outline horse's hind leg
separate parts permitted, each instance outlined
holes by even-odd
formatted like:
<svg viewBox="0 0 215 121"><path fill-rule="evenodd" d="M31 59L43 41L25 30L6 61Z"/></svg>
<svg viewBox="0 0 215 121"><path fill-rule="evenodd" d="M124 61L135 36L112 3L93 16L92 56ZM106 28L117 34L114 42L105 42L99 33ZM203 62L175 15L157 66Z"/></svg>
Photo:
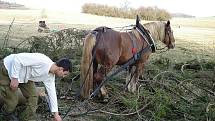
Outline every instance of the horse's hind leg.
<svg viewBox="0 0 215 121"><path fill-rule="evenodd" d="M108 98L109 98L106 87L104 86L106 85L103 85L100 90L101 92L101 96L102 94L103 100L104 102L108 102Z"/></svg>
<svg viewBox="0 0 215 121"><path fill-rule="evenodd" d="M109 73L113 66L114 65L109 65L111 64L104 66L103 64L99 69L94 75L94 80L96 84L96 85L100 85L100 84L103 80L107 73L108 74ZM108 98L107 90L104 85L103 85L100 90L101 92L101 94L104 99Z"/></svg>

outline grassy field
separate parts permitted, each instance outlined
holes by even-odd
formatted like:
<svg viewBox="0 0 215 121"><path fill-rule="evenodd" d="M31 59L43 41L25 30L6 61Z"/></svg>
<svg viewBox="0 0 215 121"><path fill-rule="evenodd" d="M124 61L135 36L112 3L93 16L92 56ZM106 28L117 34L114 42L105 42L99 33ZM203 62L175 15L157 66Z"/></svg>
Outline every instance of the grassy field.
<svg viewBox="0 0 215 121"><path fill-rule="evenodd" d="M108 17L104 17L92 15L76 13L71 13L47 11L43 12L43 14L41 10L0 10L0 43L2 43L10 25L11 21L15 18L15 21L10 34L11 43L17 43L28 37L33 36L40 35L42 34L37 32L38 20L46 20L47 24L51 30L59 30L72 27L84 29L91 29L97 26L121 27L128 25L135 24L135 20L129 19L124 19ZM200 50L203 54L207 51L212 55L215 47L215 18L211 17L212 18L172 18L171 22L176 40L176 47L189 47L189 49ZM42 18L40 17L45 14L48 18ZM142 21L142 23L149 22L147 21Z"/></svg>
<svg viewBox="0 0 215 121"><path fill-rule="evenodd" d="M150 70L155 72L156 69L160 72L160 70L165 71L172 71L173 68L178 68L186 64L192 64L192 62L199 63L196 65L204 66L205 61L215 63L215 18L213 17L207 18L173 18L171 21L171 25L173 29L176 42L176 48L167 52L161 54L157 53L152 55L146 70ZM98 26L119 27L128 25L135 24L135 20L131 19L126 19L107 17L76 13L69 12L65 13L61 12L45 11L47 18L41 18L42 14L41 10L0 10L0 45L1 47L11 22L15 17L15 20L10 32L9 37L9 46L15 46L27 38L34 36L44 36L50 33L38 33L37 30L39 20L46 20L48 26L52 32L68 28L88 29L92 29ZM204 79L203 83L209 80L210 84L205 85L211 86L211 90L215 91L215 77L210 77L215 75L215 70L214 66L209 68L213 70L204 70L204 67L201 66L202 70L195 70L191 72L180 75L183 79L192 78L194 82L200 83ZM76 119L79 120L88 120L83 117ZM156 67L161 63L166 66ZM97 120L105 120L98 116ZM187 84L192 88L191 82ZM150 22L148 21L140 21L143 23ZM122 120L126 118L116 119L114 120ZM152 68L156 68L155 70L152 70ZM158 75L156 73L152 76ZM59 105L63 108L62 104ZM198 89L196 92L200 92ZM190 96L189 94L184 96ZM114 118L110 116L109 118ZM186 115L184 119L186 119ZM210 64L207 65L211 66ZM195 78L191 77L194 76Z"/></svg>

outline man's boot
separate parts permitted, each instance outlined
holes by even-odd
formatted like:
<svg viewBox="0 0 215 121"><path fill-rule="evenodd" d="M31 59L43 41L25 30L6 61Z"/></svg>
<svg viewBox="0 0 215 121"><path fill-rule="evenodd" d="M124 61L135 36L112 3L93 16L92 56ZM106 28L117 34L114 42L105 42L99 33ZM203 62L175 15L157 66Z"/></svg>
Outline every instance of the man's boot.
<svg viewBox="0 0 215 121"><path fill-rule="evenodd" d="M4 120L9 121L19 121L19 120L15 115L12 111L12 113L8 113L6 112L2 109L1 108L1 112L3 115Z"/></svg>

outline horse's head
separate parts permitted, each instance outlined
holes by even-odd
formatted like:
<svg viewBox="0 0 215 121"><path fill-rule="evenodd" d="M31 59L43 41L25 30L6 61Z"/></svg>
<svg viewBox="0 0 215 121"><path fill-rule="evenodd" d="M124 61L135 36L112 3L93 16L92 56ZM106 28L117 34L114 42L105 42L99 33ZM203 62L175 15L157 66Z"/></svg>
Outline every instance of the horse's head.
<svg viewBox="0 0 215 121"><path fill-rule="evenodd" d="M165 30L164 39L162 41L168 48L169 49L173 49L175 46L175 39L173 33L173 32L170 25L170 21L168 20L166 24L165 22Z"/></svg>

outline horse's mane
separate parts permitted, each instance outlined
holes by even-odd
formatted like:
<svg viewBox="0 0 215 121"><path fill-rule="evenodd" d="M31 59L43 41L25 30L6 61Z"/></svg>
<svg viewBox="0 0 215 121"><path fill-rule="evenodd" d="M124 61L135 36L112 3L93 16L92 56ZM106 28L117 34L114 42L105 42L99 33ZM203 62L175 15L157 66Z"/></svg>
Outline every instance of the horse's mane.
<svg viewBox="0 0 215 121"><path fill-rule="evenodd" d="M162 41L164 39L165 31L165 22L151 22L149 23L143 24L144 27L149 30L151 34L153 39L156 41Z"/></svg>

